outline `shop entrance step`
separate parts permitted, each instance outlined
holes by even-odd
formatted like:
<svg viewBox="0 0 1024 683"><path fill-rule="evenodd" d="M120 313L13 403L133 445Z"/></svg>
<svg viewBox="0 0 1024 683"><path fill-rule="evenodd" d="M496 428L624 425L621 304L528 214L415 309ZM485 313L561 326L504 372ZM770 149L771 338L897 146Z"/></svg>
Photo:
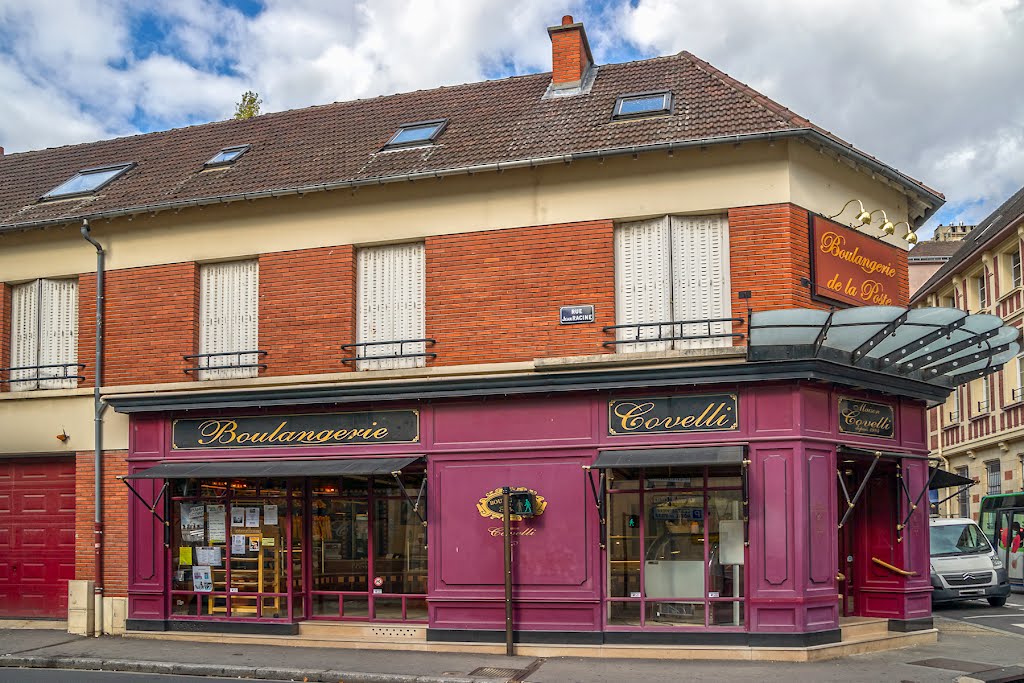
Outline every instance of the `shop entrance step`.
<svg viewBox="0 0 1024 683"><path fill-rule="evenodd" d="M300 623L298 637L320 640L333 640L377 642L413 643L426 642L427 625L410 624L355 623L318 621L306 621Z"/></svg>
<svg viewBox="0 0 1024 683"><path fill-rule="evenodd" d="M888 634L888 619L871 617L845 617L840 619L841 637L843 642L847 642L867 638L884 636Z"/></svg>

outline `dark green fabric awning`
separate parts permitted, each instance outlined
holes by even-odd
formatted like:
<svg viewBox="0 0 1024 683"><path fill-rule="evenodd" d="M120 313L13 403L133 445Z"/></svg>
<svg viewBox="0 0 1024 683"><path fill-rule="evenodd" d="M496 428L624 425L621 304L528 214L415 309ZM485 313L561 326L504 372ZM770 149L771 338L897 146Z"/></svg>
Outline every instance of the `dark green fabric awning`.
<svg viewBox="0 0 1024 683"><path fill-rule="evenodd" d="M606 450L599 453L592 467L597 469L669 466L740 465L744 459L744 446L719 446L713 447L656 448L649 449Z"/></svg>
<svg viewBox="0 0 1024 683"><path fill-rule="evenodd" d="M165 462L143 471L128 475L125 479L184 479L225 478L267 478L356 475L382 475L398 471L423 457L417 456L357 458L322 458L301 460L182 462Z"/></svg>

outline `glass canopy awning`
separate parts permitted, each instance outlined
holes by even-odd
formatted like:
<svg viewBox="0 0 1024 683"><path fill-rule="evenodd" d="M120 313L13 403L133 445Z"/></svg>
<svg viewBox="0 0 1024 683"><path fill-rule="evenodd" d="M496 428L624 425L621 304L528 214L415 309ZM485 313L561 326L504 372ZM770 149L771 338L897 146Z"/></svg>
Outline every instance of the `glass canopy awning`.
<svg viewBox="0 0 1024 683"><path fill-rule="evenodd" d="M748 361L820 359L904 378L922 381L950 388L994 372L1020 352L1020 329L1007 325L997 316L986 314L970 314L951 308L928 308L908 309L897 307L875 306L835 310L789 309L753 313L750 319L748 345Z"/></svg>

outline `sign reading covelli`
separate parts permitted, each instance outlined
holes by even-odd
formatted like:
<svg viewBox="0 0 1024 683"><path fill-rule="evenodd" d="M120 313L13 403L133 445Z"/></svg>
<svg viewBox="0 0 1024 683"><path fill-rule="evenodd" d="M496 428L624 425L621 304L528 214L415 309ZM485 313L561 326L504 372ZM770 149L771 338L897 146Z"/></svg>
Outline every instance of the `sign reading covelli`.
<svg viewBox="0 0 1024 683"><path fill-rule="evenodd" d="M904 303L900 294L898 274L902 252L899 248L819 216L813 216L811 246L814 277L814 288L816 296L843 303L858 305L899 305Z"/></svg>
<svg viewBox="0 0 1024 683"><path fill-rule="evenodd" d="M173 420L173 449L180 450L219 448L264 448L288 446L328 446L396 443L415 443L419 441L419 414L417 410L389 410L383 411L297 415L270 415L246 417L221 417Z"/></svg>
<svg viewBox="0 0 1024 683"><path fill-rule="evenodd" d="M710 395L685 395L661 398L619 399L609 401L609 422L608 431L611 435L693 432L729 431L738 430L738 414L737 397L733 394L714 394Z"/></svg>
<svg viewBox="0 0 1024 683"><path fill-rule="evenodd" d="M894 408L889 405L870 402L852 398L840 397L839 402L839 429L840 433L889 438L895 438L894 417Z"/></svg>

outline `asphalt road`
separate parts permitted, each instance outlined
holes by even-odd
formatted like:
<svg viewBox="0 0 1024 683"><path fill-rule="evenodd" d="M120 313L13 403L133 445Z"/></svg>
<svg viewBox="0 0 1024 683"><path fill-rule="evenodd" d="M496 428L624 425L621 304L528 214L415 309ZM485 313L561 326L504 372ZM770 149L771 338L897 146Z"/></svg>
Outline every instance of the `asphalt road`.
<svg viewBox="0 0 1024 683"><path fill-rule="evenodd" d="M232 681L238 683L239 679L233 678L181 676L140 673L128 673L49 669L0 669L0 683L62 683L66 682L87 683L211 683ZM283 682L266 681L262 683L285 683Z"/></svg>
<svg viewBox="0 0 1024 683"><path fill-rule="evenodd" d="M1004 607L992 607L984 600L975 600L936 606L933 611L934 616L952 619L996 629L1024 637L1024 594L1012 593Z"/></svg>

